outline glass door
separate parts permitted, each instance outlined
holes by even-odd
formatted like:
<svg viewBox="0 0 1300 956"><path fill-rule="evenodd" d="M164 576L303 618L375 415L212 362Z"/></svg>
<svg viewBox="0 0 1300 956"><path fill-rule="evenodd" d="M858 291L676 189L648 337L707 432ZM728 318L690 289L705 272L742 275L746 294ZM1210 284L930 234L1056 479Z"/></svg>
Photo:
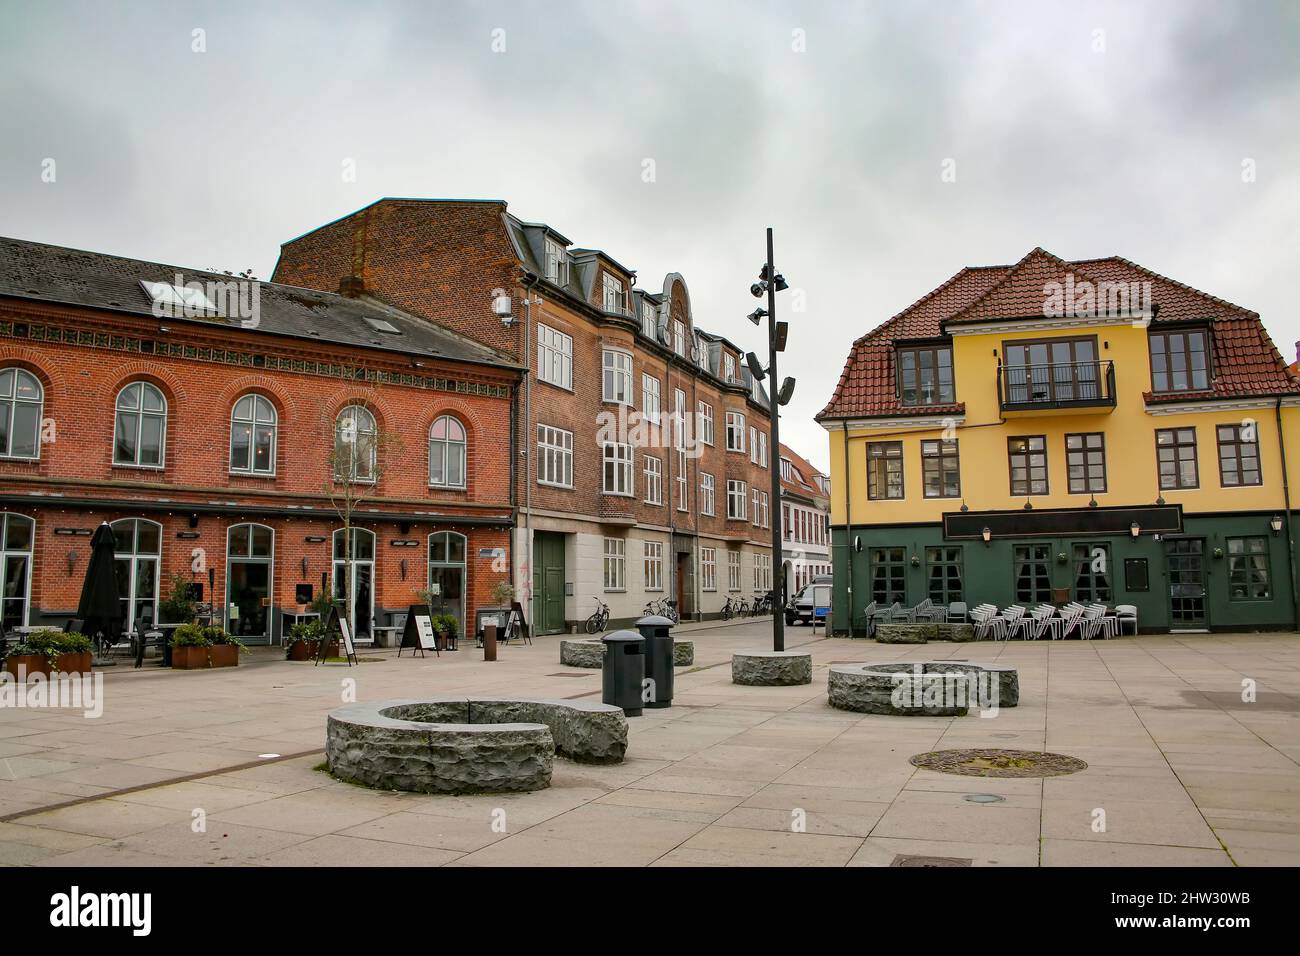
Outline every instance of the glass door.
<svg viewBox="0 0 1300 956"><path fill-rule="evenodd" d="M365 529L351 528L352 545L351 580L347 581L347 563L345 559L345 531L341 529L334 532L333 595L342 606L349 592L352 596L352 605L349 619L355 643L373 643L375 534Z"/></svg>
<svg viewBox="0 0 1300 956"><path fill-rule="evenodd" d="M1169 585L1170 618L1171 628L1200 628L1207 625L1204 571L1204 539L1197 538L1165 539L1166 561Z"/></svg>
<svg viewBox="0 0 1300 956"><path fill-rule="evenodd" d="M233 525L228 531L227 562L226 629L247 643L262 644L270 642L270 604L274 531L269 527L252 524Z"/></svg>
<svg viewBox="0 0 1300 956"><path fill-rule="evenodd" d="M156 625L159 584L159 568L161 545L161 526L155 522L133 518L114 521L111 526L115 539L115 557L119 594L123 607L124 626L126 633Z"/></svg>
<svg viewBox="0 0 1300 956"><path fill-rule="evenodd" d="M439 532L429 535L429 588L438 594L432 609L435 614L452 614L458 621L460 634L464 635L466 564L466 538L454 532Z"/></svg>
<svg viewBox="0 0 1300 956"><path fill-rule="evenodd" d="M31 554L34 522L30 517L14 514L4 514L0 519L0 546L4 547L0 565L0 615L4 634L13 628L27 625L30 591Z"/></svg>

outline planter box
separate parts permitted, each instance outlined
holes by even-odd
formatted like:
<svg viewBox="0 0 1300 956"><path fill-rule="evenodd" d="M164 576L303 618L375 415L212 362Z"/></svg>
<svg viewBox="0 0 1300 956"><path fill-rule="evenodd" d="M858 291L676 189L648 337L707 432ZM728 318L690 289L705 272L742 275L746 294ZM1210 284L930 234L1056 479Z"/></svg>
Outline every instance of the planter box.
<svg viewBox="0 0 1300 956"><path fill-rule="evenodd" d="M314 660L319 650L319 641L294 640L289 647L286 659L292 661L305 661Z"/></svg>
<svg viewBox="0 0 1300 956"><path fill-rule="evenodd" d="M65 653L59 654L56 660L55 670L63 673L88 674L92 672L92 652L80 652L78 653Z"/></svg>
<svg viewBox="0 0 1300 956"><path fill-rule="evenodd" d="M20 667L25 675L31 675L37 673L43 674L47 678L50 674L50 666L49 659L43 655L24 655L20 656L10 656L4 661L5 670L16 679L20 676Z"/></svg>
<svg viewBox="0 0 1300 956"><path fill-rule="evenodd" d="M177 669L205 669L211 667L221 667L238 666L238 647L231 645L214 645L209 647L174 647L172 651L172 668Z"/></svg>

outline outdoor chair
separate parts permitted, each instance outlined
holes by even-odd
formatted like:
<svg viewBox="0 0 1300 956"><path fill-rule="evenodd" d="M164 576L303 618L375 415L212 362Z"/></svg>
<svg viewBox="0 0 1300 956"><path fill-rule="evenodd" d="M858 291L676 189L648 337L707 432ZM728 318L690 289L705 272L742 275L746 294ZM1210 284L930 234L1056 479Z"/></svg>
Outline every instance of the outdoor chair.
<svg viewBox="0 0 1300 956"><path fill-rule="evenodd" d="M991 636L994 640L1005 639L1007 632L1006 620L997 614L997 608L991 605L983 605L971 611L971 618L975 625L975 636L977 640Z"/></svg>
<svg viewBox="0 0 1300 956"><path fill-rule="evenodd" d="M1017 622L1016 631L1023 640L1038 640L1046 632L1050 632L1050 621L1056 610L1050 606L1039 606L1023 617Z"/></svg>
<svg viewBox="0 0 1300 956"><path fill-rule="evenodd" d="M872 619L877 607L876 601L872 601L867 606L862 609L861 613L864 629L868 638L872 637L873 628Z"/></svg>
<svg viewBox="0 0 1300 956"><path fill-rule="evenodd" d="M1131 623L1134 635L1138 635L1138 614L1136 606L1132 605L1117 605L1115 609L1116 613L1115 617L1118 634L1122 636L1126 625Z"/></svg>
<svg viewBox="0 0 1300 956"><path fill-rule="evenodd" d="M1060 616L1057 620L1053 634L1054 639L1064 639L1079 626L1084 610L1082 606L1072 602L1060 608Z"/></svg>
<svg viewBox="0 0 1300 956"><path fill-rule="evenodd" d="M1102 604L1089 605L1089 610L1095 612L1096 617L1100 620L1101 624L1100 633L1104 639L1109 639L1117 633L1118 629L1118 619L1113 615L1107 614L1108 608Z"/></svg>
<svg viewBox="0 0 1300 956"><path fill-rule="evenodd" d="M948 606L947 616L948 620L957 623L969 623L969 614L967 606L964 602L950 602Z"/></svg>
<svg viewBox="0 0 1300 956"><path fill-rule="evenodd" d="M1080 639L1091 640L1100 634L1104 635L1104 623L1103 619L1104 609L1098 606L1084 607L1081 617L1077 620Z"/></svg>

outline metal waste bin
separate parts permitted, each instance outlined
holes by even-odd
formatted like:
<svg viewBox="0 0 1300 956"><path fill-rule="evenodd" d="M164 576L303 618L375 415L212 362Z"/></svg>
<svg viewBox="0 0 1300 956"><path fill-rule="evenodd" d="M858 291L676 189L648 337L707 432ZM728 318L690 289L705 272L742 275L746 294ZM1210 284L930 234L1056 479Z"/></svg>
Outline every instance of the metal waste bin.
<svg viewBox="0 0 1300 956"><path fill-rule="evenodd" d="M602 639L605 649L602 671L603 703L623 708L627 717L642 715L642 686L645 674L645 639L638 633L628 630L621 630L605 635Z"/></svg>
<svg viewBox="0 0 1300 956"><path fill-rule="evenodd" d="M637 621L636 626L645 640L645 677L650 680L648 700L644 694L645 706L652 708L665 708L671 706L673 694L674 667L673 639L671 635L672 621L664 616L650 615Z"/></svg>

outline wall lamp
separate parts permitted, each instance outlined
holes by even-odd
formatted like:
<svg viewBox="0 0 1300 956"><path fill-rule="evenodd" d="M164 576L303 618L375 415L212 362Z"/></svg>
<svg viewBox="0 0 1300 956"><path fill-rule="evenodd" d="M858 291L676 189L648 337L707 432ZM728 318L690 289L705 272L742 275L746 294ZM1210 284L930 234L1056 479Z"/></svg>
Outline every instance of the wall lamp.
<svg viewBox="0 0 1300 956"><path fill-rule="evenodd" d="M1130 530L1131 537L1135 539L1139 537L1141 530L1140 525L1135 520L1130 526L1129 530Z"/></svg>
<svg viewBox="0 0 1300 956"><path fill-rule="evenodd" d="M982 539L986 546L989 546L991 541L991 529L986 526L982 530L981 535Z"/></svg>
<svg viewBox="0 0 1300 956"><path fill-rule="evenodd" d="M68 575L72 576L79 556L77 550L69 550L66 557L67 561Z"/></svg>
<svg viewBox="0 0 1300 956"><path fill-rule="evenodd" d="M301 558L300 566L301 572L301 578L304 582L307 580L308 570L308 560L305 556Z"/></svg>
<svg viewBox="0 0 1300 956"><path fill-rule="evenodd" d="M1270 520L1270 525L1273 535L1277 536L1281 531L1283 524L1283 518L1279 515L1275 514Z"/></svg>

